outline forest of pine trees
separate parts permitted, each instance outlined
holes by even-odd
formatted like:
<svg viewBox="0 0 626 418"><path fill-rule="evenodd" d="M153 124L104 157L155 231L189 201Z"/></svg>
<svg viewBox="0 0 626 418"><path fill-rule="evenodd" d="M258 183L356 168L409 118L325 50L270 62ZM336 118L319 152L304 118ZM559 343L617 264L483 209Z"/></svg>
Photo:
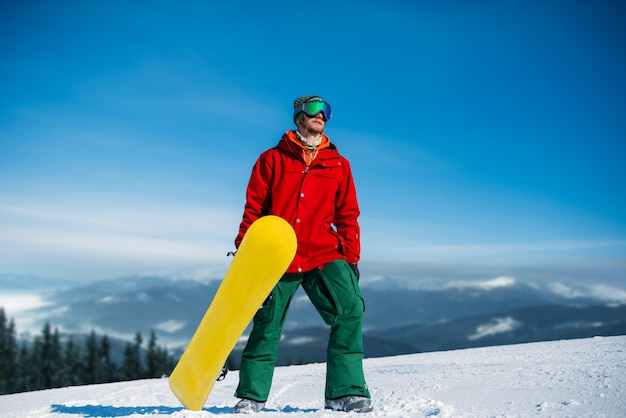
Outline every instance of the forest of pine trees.
<svg viewBox="0 0 626 418"><path fill-rule="evenodd" d="M121 364L117 364L111 358L111 348L109 339L106 335L98 337L93 330L81 344L72 335L61 338L57 328L52 329L49 323L45 324L40 334L31 341L17 341L14 319L7 320L4 309L0 307L0 395L28 391L80 385L159 377L170 374L177 361L162 347L157 346L155 334L152 330L146 348L142 347L143 339L139 331L135 336L134 343L126 343Z"/></svg>

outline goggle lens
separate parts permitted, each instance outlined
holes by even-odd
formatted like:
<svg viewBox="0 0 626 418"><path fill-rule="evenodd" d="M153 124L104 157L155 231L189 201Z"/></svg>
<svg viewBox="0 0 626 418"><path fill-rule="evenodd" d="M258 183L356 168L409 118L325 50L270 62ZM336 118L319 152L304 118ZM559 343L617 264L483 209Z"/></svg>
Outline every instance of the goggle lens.
<svg viewBox="0 0 626 418"><path fill-rule="evenodd" d="M309 101L301 106L300 110L305 112L306 116L313 117L322 112L325 120L328 121L331 117L331 108L329 104L325 102L319 101Z"/></svg>

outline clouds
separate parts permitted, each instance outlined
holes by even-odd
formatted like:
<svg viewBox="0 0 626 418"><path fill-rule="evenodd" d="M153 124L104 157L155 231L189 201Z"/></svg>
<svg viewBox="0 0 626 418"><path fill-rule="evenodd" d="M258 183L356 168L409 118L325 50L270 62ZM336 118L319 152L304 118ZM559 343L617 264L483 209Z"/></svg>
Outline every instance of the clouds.
<svg viewBox="0 0 626 418"><path fill-rule="evenodd" d="M177 276L213 278L221 276L229 262L225 253L233 248L233 240L239 224L241 211L239 205L150 201L135 199L107 201L106 196L90 195L80 200L70 196L65 199L1 197L0 202L0 271L34 274L74 279L107 278L149 272ZM464 244L447 231L447 238L408 233L419 224L408 224L400 231L388 221L379 224L365 217L363 223L363 260L365 276L380 274L405 277L420 280L433 275L432 270L437 269L447 280L486 279L502 274L513 274L516 278L533 279L541 277L580 279L586 276L615 282L625 270L617 263L626 250L626 240L582 241L492 242L482 241L479 235ZM391 225L389 229L380 228L383 224Z"/></svg>
<svg viewBox="0 0 626 418"><path fill-rule="evenodd" d="M573 268L578 267L604 264L616 269L626 253L626 241L613 240L546 241L512 242L505 239L501 241L483 241L479 235L460 243L451 231L445 229L440 232L446 234L448 242L441 237L405 235L395 239L391 246L389 240L381 240L382 233L373 235L371 240L364 238L367 244L363 247L364 258L375 260L409 260L416 263L455 264L468 264L502 266L522 266L569 265ZM363 234L370 232L366 227Z"/></svg>
<svg viewBox="0 0 626 418"><path fill-rule="evenodd" d="M485 244L476 243L466 244L427 244L410 246L407 250L417 254L421 254L432 259L442 259L453 253L456 259L472 260L490 260L496 258L500 259L533 258L543 255L547 258L551 256L564 254L571 256L578 253L585 253L595 249L614 249L616 254L626 248L626 241L563 241L561 242L526 242L512 243L508 242Z"/></svg>
<svg viewBox="0 0 626 418"><path fill-rule="evenodd" d="M233 209L215 207L155 206L92 205L78 202L20 201L0 205L0 247L3 255L0 261L0 270L77 278L83 277L110 278L122 272L129 274L158 270L186 271L191 274L192 270L211 268L215 270L223 269L228 263L226 252L234 248L233 240L239 221Z"/></svg>

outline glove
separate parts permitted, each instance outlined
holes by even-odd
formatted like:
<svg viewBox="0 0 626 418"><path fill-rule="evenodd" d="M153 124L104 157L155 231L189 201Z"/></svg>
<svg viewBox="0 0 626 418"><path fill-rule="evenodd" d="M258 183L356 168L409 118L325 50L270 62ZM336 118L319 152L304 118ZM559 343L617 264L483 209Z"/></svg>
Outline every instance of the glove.
<svg viewBox="0 0 626 418"><path fill-rule="evenodd" d="M360 278L360 275L357 263L349 263L349 265L353 271L356 277L357 281L358 282Z"/></svg>

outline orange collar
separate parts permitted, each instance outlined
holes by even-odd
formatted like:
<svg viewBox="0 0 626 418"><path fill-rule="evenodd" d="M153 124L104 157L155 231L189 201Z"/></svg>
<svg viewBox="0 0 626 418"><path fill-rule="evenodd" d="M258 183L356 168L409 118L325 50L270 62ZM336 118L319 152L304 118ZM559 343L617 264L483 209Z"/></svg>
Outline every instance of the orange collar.
<svg viewBox="0 0 626 418"><path fill-rule="evenodd" d="M295 130L291 130L286 133L291 142L295 143L297 145L302 149L306 151L310 151L310 149L305 146L298 138ZM315 151L320 150L324 148L328 148L330 145L330 139L325 135L321 133L322 140L320 144L314 149Z"/></svg>
<svg viewBox="0 0 626 418"><path fill-rule="evenodd" d="M302 151L302 155L305 163L307 167L310 166L319 151L330 146L330 139L325 135L321 133L322 141L316 148L312 150L303 145L296 135L295 131L291 130L286 133L290 141L298 146Z"/></svg>

